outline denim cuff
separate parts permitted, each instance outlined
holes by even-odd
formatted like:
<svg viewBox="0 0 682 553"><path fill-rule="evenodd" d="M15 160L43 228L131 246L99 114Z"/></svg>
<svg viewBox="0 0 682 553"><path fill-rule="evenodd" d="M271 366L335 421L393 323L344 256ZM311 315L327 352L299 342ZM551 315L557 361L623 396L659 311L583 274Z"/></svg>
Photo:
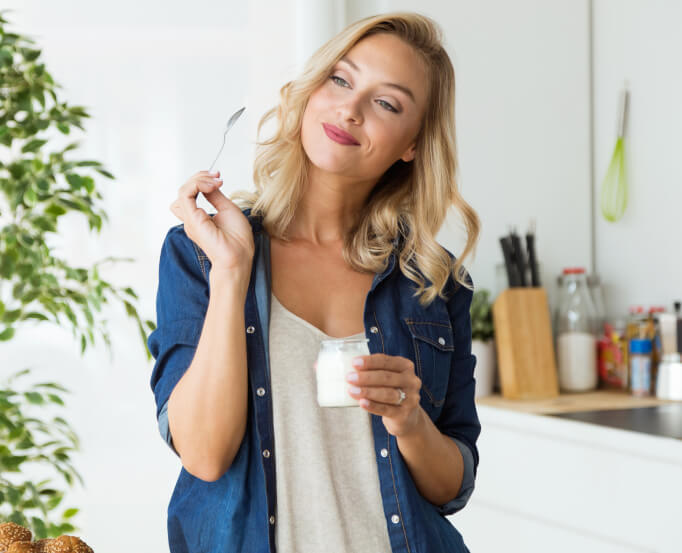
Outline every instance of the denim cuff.
<svg viewBox="0 0 682 553"><path fill-rule="evenodd" d="M439 513L444 516L450 515L460 510L465 506L473 492L475 484L474 463L473 455L470 448L461 441L453 437L448 436L458 447L462 455L464 468L462 482L460 490L456 497L443 505L438 506Z"/></svg>

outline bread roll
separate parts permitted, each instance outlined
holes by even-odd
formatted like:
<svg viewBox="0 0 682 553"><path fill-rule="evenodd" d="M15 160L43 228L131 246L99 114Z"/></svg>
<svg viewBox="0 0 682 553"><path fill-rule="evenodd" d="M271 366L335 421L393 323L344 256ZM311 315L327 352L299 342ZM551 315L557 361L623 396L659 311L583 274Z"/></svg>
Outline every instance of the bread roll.
<svg viewBox="0 0 682 553"><path fill-rule="evenodd" d="M84 542L77 537L66 535L62 535L46 544L42 553L94 553L94 551Z"/></svg>
<svg viewBox="0 0 682 553"><path fill-rule="evenodd" d="M34 553L44 553L48 550L46 548L48 544L55 540L51 539L53 538L45 538L34 542Z"/></svg>
<svg viewBox="0 0 682 553"><path fill-rule="evenodd" d="M18 541L12 543L7 550L7 553L35 553L35 549L33 543L29 541Z"/></svg>
<svg viewBox="0 0 682 553"><path fill-rule="evenodd" d="M19 541L31 542L32 538L32 534L31 531L18 524L11 522L7 522L0 524L0 553L6 553L12 543Z"/></svg>

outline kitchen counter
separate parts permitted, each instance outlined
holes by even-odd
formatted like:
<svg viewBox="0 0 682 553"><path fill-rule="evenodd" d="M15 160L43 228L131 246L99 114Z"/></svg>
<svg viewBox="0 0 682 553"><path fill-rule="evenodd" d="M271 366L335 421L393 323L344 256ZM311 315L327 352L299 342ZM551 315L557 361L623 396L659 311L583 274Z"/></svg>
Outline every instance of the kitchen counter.
<svg viewBox="0 0 682 553"><path fill-rule="evenodd" d="M678 498L682 496L682 436L678 422L682 420L682 403L651 398L638 398L619 391L598 391L582 394L564 394L549 400L507 400L497 395L475 399L482 428L478 443L480 459L474 493L466 508L449 518L462 533L470 551L520 551L531 553L546 551L596 553L678 553L682 546L682 525L678 524Z"/></svg>
<svg viewBox="0 0 682 553"><path fill-rule="evenodd" d="M613 390L600 390L591 392L562 394L555 398L538 400L508 400L499 395L495 395L477 398L477 406L488 406L534 414L552 416L570 420L682 440L682 402L665 400L652 397L637 397L623 391Z"/></svg>

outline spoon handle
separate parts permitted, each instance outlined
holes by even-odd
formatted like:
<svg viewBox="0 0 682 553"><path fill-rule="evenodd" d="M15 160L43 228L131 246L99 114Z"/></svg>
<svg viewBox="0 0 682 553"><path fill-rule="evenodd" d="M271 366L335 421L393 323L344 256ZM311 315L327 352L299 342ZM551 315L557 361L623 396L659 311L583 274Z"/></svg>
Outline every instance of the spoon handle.
<svg viewBox="0 0 682 553"><path fill-rule="evenodd" d="M223 139L223 143L216 157L211 165L208 170L210 172L221 153L224 147L226 139L227 134L230 129L241 115L245 109L245 107L242 107L233 114L228 121L224 134Z"/></svg>

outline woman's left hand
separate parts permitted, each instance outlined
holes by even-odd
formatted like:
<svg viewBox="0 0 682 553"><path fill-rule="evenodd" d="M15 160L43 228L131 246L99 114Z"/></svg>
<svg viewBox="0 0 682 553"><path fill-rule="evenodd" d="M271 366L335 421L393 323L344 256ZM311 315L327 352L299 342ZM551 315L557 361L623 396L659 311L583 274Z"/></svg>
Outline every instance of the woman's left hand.
<svg viewBox="0 0 682 553"><path fill-rule="evenodd" d="M413 362L405 357L377 353L369 355L355 357L354 361L360 359L364 363L346 376L350 385L360 389L357 393L350 389L348 394L359 401L360 406L371 413L382 416L382 421L388 432L396 437L408 434L416 429L421 419L420 393L421 385L421 379L415 374ZM400 395L399 388L407 395L398 406ZM349 379L355 375L357 380Z"/></svg>

